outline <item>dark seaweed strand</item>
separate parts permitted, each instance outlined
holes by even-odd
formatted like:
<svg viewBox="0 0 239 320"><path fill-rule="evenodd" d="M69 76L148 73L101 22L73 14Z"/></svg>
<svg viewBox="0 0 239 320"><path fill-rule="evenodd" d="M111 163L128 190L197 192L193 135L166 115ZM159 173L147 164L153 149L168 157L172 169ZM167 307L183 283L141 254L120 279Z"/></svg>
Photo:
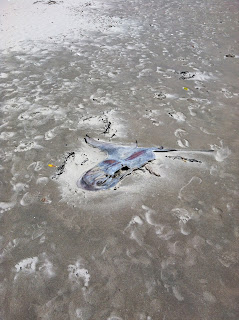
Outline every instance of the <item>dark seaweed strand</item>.
<svg viewBox="0 0 239 320"><path fill-rule="evenodd" d="M106 127L104 132L102 133L104 134L109 133L109 131L111 127L111 122L108 122L107 127Z"/></svg>
<svg viewBox="0 0 239 320"><path fill-rule="evenodd" d="M62 164L58 167L57 166L57 171L53 177L52 177L53 179L56 178L56 177L61 175L64 171L65 166L68 160L71 156L75 156L75 152L70 152L65 158Z"/></svg>
<svg viewBox="0 0 239 320"><path fill-rule="evenodd" d="M202 163L202 161L195 159L186 158L179 156L165 156L168 158L175 160L175 159L187 161L192 162Z"/></svg>

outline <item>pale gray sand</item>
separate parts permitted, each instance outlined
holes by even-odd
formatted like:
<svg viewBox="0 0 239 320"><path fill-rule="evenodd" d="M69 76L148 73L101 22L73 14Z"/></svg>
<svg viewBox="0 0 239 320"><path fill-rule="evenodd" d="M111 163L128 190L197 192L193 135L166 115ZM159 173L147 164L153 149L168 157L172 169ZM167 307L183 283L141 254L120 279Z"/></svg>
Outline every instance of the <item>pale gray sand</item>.
<svg viewBox="0 0 239 320"><path fill-rule="evenodd" d="M156 1L64 1L49 5L45 2L16 1L2 2L0 59L1 112L0 141L1 145L0 222L1 233L0 244L0 320L37 319L68 320L172 320L176 319L199 320L237 320L239 316L239 281L238 156L238 94L238 20L239 6L236 1L214 0ZM215 148L215 154L179 154L184 157L199 159L203 163L189 163L159 155L152 165L161 178L139 170L123 180L116 189L99 192L88 192L77 188L76 183L81 174L103 159L105 155L84 143L85 134L106 141L129 145L137 140L140 146L159 146L198 149ZM74 151L76 155L68 160L63 174L57 179L51 179L57 169L47 164L59 166L67 154Z"/></svg>

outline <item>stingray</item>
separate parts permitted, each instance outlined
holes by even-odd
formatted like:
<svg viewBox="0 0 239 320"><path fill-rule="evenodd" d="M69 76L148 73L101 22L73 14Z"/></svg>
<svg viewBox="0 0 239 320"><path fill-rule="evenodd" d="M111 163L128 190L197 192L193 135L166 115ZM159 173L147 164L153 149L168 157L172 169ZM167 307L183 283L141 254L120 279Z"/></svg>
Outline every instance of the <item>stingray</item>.
<svg viewBox="0 0 239 320"><path fill-rule="evenodd" d="M139 169L146 165L147 163L152 161L156 159L155 154L157 152L173 152L177 151L204 152L209 152L214 150L198 150L170 149L162 147L152 147L148 148L138 147L137 142L133 145L129 146L125 146L108 143L95 140L86 135L85 141L92 146L97 148L107 153L108 157L106 159L99 163L91 169L84 173L82 177L77 181L77 186L80 188L91 191L105 190L113 187L121 180L126 176L132 173L134 170Z"/></svg>

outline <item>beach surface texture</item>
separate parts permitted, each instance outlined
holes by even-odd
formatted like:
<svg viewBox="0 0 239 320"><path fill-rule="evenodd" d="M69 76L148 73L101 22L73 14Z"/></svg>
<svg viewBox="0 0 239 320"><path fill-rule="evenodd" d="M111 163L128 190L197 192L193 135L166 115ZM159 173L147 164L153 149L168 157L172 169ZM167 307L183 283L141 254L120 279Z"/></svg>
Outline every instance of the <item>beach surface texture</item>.
<svg viewBox="0 0 239 320"><path fill-rule="evenodd" d="M239 320L239 133L239 84L238 80L239 60L239 2L233 0L30 0L0 0L0 320ZM102 148L94 148L83 139L88 135L94 143L132 147L106 154ZM189 152L154 152L146 149L161 147L173 149L185 149ZM124 165L119 170L109 171L110 165L119 159ZM213 149L210 153L188 151L192 150ZM130 169L130 174L125 174L125 168Z"/></svg>

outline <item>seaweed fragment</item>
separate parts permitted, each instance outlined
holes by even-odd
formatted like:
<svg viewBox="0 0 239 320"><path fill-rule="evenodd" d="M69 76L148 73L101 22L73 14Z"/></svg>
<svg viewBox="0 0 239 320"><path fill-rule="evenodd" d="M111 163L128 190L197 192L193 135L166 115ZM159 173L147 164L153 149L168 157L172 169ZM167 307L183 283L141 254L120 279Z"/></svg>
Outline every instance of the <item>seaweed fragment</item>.
<svg viewBox="0 0 239 320"><path fill-rule="evenodd" d="M180 72L181 77L179 79L185 80L194 78L195 77L195 73L194 73L187 71L184 71Z"/></svg>
<svg viewBox="0 0 239 320"><path fill-rule="evenodd" d="M63 173L67 162L70 157L74 157L75 156L75 152L70 152L65 158L62 164L58 167L57 168L57 172L56 172L54 177L52 178L56 178L56 177L61 175Z"/></svg>
<svg viewBox="0 0 239 320"><path fill-rule="evenodd" d="M235 58L235 54L228 53L230 54L226 54L225 57L234 58Z"/></svg>
<svg viewBox="0 0 239 320"><path fill-rule="evenodd" d="M195 159L190 158L186 158L179 156L165 156L168 158L175 160L175 159L179 160L183 160L185 162L191 162L202 163L202 161Z"/></svg>
<svg viewBox="0 0 239 320"><path fill-rule="evenodd" d="M102 133L104 134L109 133L109 131L111 127L112 122L111 124L110 120L107 124L107 125L104 132Z"/></svg>

